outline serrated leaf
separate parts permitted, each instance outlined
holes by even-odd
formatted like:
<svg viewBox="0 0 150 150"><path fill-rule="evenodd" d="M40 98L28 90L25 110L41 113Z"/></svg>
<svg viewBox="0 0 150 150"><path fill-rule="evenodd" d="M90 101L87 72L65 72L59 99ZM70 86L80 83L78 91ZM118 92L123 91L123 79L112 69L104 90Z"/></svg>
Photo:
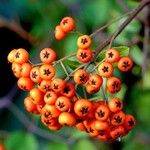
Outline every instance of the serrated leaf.
<svg viewBox="0 0 150 150"><path fill-rule="evenodd" d="M129 55L129 47L124 46L120 46L118 47L112 47L116 49L117 49L117 50L120 54L120 56L125 56ZM97 59L98 62L101 61L105 58L105 54L107 50L102 50L99 55Z"/></svg>
<svg viewBox="0 0 150 150"><path fill-rule="evenodd" d="M37 150L38 148L38 146L36 138L31 134L26 133L22 132L15 132L11 134L10 134L8 138L7 138L5 142L6 146L6 149L9 150Z"/></svg>

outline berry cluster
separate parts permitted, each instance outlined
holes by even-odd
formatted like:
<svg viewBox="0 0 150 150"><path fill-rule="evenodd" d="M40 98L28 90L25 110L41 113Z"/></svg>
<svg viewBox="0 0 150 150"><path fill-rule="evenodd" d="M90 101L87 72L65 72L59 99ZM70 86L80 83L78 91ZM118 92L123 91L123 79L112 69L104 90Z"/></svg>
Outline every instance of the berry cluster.
<svg viewBox="0 0 150 150"><path fill-rule="evenodd" d="M91 95L96 93L100 90L103 83L103 79L106 78L107 79L106 83L107 91L113 94L117 92L121 89L121 82L119 78L112 76L114 68L114 63L117 64L119 69L124 72L129 70L132 68L133 62L129 56L121 57L117 49L113 48L106 51L105 57L103 61L98 63L97 67L97 73L93 73L89 72L85 69L78 69L74 72L73 77L73 81L64 79L55 76L56 71L55 68L56 58L56 54L54 50L50 48L45 48L41 50L40 55L41 64L32 64L29 60L29 54L24 48L19 48L11 51L8 56L8 60L12 65L12 70L14 74L18 79L17 83L19 88L30 93L24 100L24 104L27 111L36 114L40 114L42 123L50 129L55 131L61 129L62 126L67 126L71 127L73 126L82 131L87 132L90 136L95 137L102 140L107 141L115 140L127 134L130 130L134 128L136 124L136 122L133 116L129 114L125 114L122 109L123 109L123 101L116 97L111 99L107 103L105 99L95 102L96 101L91 101L85 97L81 98L77 93L76 86L80 85L85 87L87 93L91 94ZM80 62L85 63L90 62L94 56L94 52L90 49L92 42L91 37L87 35L83 35L78 37L77 43L78 49L76 57ZM55 31L55 35L56 39L60 40L64 38L67 34L75 28L75 21L70 17L64 17L59 26L56 27Z"/></svg>

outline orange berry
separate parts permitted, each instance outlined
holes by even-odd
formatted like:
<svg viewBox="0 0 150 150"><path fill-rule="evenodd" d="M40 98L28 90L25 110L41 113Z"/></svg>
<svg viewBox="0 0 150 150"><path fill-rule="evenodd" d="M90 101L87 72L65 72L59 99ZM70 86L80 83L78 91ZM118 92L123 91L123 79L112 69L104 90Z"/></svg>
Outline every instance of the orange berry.
<svg viewBox="0 0 150 150"><path fill-rule="evenodd" d="M131 58L127 56L123 57L122 56L118 63L118 67L121 71L125 72L130 70L132 68L133 64L133 62Z"/></svg>
<svg viewBox="0 0 150 150"><path fill-rule="evenodd" d="M61 129L62 127L62 125L61 125L58 123L53 126L48 126L49 129L53 131L57 131Z"/></svg>
<svg viewBox="0 0 150 150"><path fill-rule="evenodd" d="M41 115L41 121L44 125L49 127L50 126L55 126L56 123L57 125L57 119L49 117L50 118L47 118L43 115Z"/></svg>
<svg viewBox="0 0 150 150"><path fill-rule="evenodd" d="M44 94L44 99L45 103L51 105L55 104L56 101L58 96L57 95L56 93L52 91L47 91L49 92L46 92L45 96Z"/></svg>
<svg viewBox="0 0 150 150"><path fill-rule="evenodd" d="M30 95L30 96L35 104L39 104L43 103L43 94L38 88L35 88L31 89L29 93Z"/></svg>
<svg viewBox="0 0 150 150"><path fill-rule="evenodd" d="M55 38L58 40L63 40L65 38L66 34L62 29L59 24L57 27L56 25L55 32Z"/></svg>
<svg viewBox="0 0 150 150"><path fill-rule="evenodd" d="M125 118L125 114L121 111L120 112L112 114L110 120L111 124L115 126L122 125L124 122Z"/></svg>
<svg viewBox="0 0 150 150"><path fill-rule="evenodd" d="M58 97L55 103L56 108L61 111L69 111L71 108L71 101L68 97L64 96L59 96L61 97Z"/></svg>
<svg viewBox="0 0 150 150"><path fill-rule="evenodd" d="M81 49L86 49L90 47L92 42L92 41L90 37L91 36L85 35L83 35L79 37L77 41L77 46Z"/></svg>
<svg viewBox="0 0 150 150"><path fill-rule="evenodd" d="M81 123L77 123L75 126L78 130L82 131L86 131L86 129L83 123L84 122L79 122Z"/></svg>
<svg viewBox="0 0 150 150"><path fill-rule="evenodd" d="M108 122L104 121L95 120L93 123L93 127L94 129L99 131L100 130L106 130L110 127L109 126Z"/></svg>
<svg viewBox="0 0 150 150"><path fill-rule="evenodd" d="M108 104L110 111L116 113L114 112L118 112L121 111L123 107L123 103L119 98L115 97L116 98L111 99Z"/></svg>
<svg viewBox="0 0 150 150"><path fill-rule="evenodd" d="M4 144L0 144L0 150L6 150Z"/></svg>
<svg viewBox="0 0 150 150"><path fill-rule="evenodd" d="M131 115L130 114L126 114L124 124L124 126L126 130L130 130L134 128L136 126L136 122L135 118Z"/></svg>
<svg viewBox="0 0 150 150"><path fill-rule="evenodd" d="M85 49L87 50L82 49L78 49L77 53L76 54L77 59L81 62L86 63L90 61L93 57L93 54L91 49Z"/></svg>
<svg viewBox="0 0 150 150"><path fill-rule="evenodd" d="M97 74L92 74L89 76L88 85L89 83L92 87L96 88L100 88L102 86L103 80L101 76Z"/></svg>
<svg viewBox="0 0 150 150"><path fill-rule="evenodd" d="M114 127L110 132L110 134L111 138L115 140L116 139L123 136L125 132L125 130L123 126L116 126L118 127Z"/></svg>
<svg viewBox="0 0 150 150"><path fill-rule="evenodd" d="M107 90L111 93L116 93L120 91L121 87L121 82L119 78L115 77L112 77L108 78L106 83L107 87Z"/></svg>
<svg viewBox="0 0 150 150"><path fill-rule="evenodd" d="M93 94L97 93L100 89L100 87L96 88L92 86L90 86L92 85L88 83L87 85L86 83L86 90L89 94Z"/></svg>
<svg viewBox="0 0 150 150"><path fill-rule="evenodd" d="M118 51L116 50L118 49L112 48L110 49L107 51L106 50L105 58L106 56L106 61L111 63L118 62L120 58L120 55Z"/></svg>
<svg viewBox="0 0 150 150"><path fill-rule="evenodd" d="M66 32L66 33L71 31L74 30L75 26L75 22L73 18L71 17L64 17L60 23L60 25L63 31Z"/></svg>
<svg viewBox="0 0 150 150"><path fill-rule="evenodd" d="M16 53L16 49L12 49L14 50L11 50L7 57L8 62L13 63L14 61L14 57Z"/></svg>
<svg viewBox="0 0 150 150"><path fill-rule="evenodd" d="M29 77L30 76L30 72L32 68L32 65L29 63L24 63L23 65L22 63L21 70L21 76L24 77Z"/></svg>
<svg viewBox="0 0 150 150"><path fill-rule="evenodd" d="M46 64L50 64L55 61L56 57L56 55L55 51L50 48L45 48L41 50L40 54L40 58L42 62Z"/></svg>
<svg viewBox="0 0 150 150"><path fill-rule="evenodd" d="M55 75L55 69L52 65L44 64L40 67L39 71L40 73L40 77L45 80L51 80Z"/></svg>
<svg viewBox="0 0 150 150"><path fill-rule="evenodd" d="M100 121L106 121L108 118L110 114L110 111L107 105L103 104L100 104L97 108L95 112L95 118Z"/></svg>
<svg viewBox="0 0 150 150"><path fill-rule="evenodd" d="M37 108L36 103L35 105L30 97L26 97L24 100L24 104L25 108L28 112L30 112L34 114L39 114L39 112Z"/></svg>
<svg viewBox="0 0 150 150"><path fill-rule="evenodd" d="M14 76L18 78L21 77L21 65L17 63L13 62L12 65L12 69Z"/></svg>
<svg viewBox="0 0 150 150"><path fill-rule="evenodd" d="M31 79L27 77L23 77L19 78L19 79L17 83L18 87L23 90L26 91L30 91L33 87L33 83Z"/></svg>
<svg viewBox="0 0 150 150"><path fill-rule="evenodd" d="M21 64L26 63L27 62L29 58L29 54L25 49L21 48L17 49L15 54L14 57L14 62Z"/></svg>
<svg viewBox="0 0 150 150"><path fill-rule="evenodd" d="M60 94L60 92L64 89L65 85L66 82L62 79L60 78L56 78L52 80L51 83L51 88L56 94Z"/></svg>
<svg viewBox="0 0 150 150"><path fill-rule="evenodd" d="M76 101L74 105L74 110L75 114L79 116L79 117L83 117L89 115L87 114L91 113L92 109L92 103L86 99L80 99Z"/></svg>
<svg viewBox="0 0 150 150"><path fill-rule="evenodd" d="M62 95L68 97L68 98L72 98L75 94L76 91L74 85L71 83L66 83L65 86L61 92Z"/></svg>
<svg viewBox="0 0 150 150"><path fill-rule="evenodd" d="M74 80L76 84L83 84L87 82L89 78L89 77L88 73L84 70L82 69L77 70L74 74Z"/></svg>
<svg viewBox="0 0 150 150"><path fill-rule="evenodd" d="M56 118L60 115L60 111L54 106L56 105L50 105L46 104L42 109L41 114L46 118Z"/></svg>
<svg viewBox="0 0 150 150"><path fill-rule="evenodd" d="M113 72L113 67L111 63L107 62L102 62L98 67L98 72L100 76L105 77L107 78L112 76Z"/></svg>
<svg viewBox="0 0 150 150"><path fill-rule="evenodd" d="M49 80L42 80L39 85L38 87L42 92L47 93L45 92L50 91L51 81Z"/></svg>
<svg viewBox="0 0 150 150"><path fill-rule="evenodd" d="M33 67L30 72L30 76L31 80L35 83L40 83L42 79L41 80L40 74L39 67Z"/></svg>
<svg viewBox="0 0 150 150"><path fill-rule="evenodd" d="M71 113L67 112L63 112L59 115L58 122L62 125L66 125L71 127L72 126L76 124L76 120L75 116Z"/></svg>

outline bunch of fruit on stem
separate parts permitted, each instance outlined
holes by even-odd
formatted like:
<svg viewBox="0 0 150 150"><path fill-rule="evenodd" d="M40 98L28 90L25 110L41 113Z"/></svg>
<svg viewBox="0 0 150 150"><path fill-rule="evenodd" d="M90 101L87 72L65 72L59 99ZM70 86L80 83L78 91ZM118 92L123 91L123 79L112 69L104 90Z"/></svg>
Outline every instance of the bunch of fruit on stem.
<svg viewBox="0 0 150 150"><path fill-rule="evenodd" d="M129 131L135 127L136 123L135 119L132 115L123 113L123 102L120 98L116 97L108 99L93 101L84 97L79 96L75 87L79 85L84 87L86 92L92 95L98 92L102 89L103 84L103 79L106 78L106 88L109 93L113 94L119 92L121 88L121 80L117 77L113 76L113 72L114 68L113 63L117 64L118 68L123 72L129 71L133 67L133 62L129 56L121 57L117 49L113 48L106 51L105 58L103 61L99 62L96 68L94 69L95 73L89 72L85 69L81 67L73 72L73 80L66 80L59 77L55 77L56 70L55 69L55 63L62 63L60 60L56 61L56 55L55 51L51 48L45 48L41 50L40 55L40 59L42 63L40 65L32 64L29 60L29 54L24 48L19 48L11 51L8 56L8 60L12 65L12 70L14 74L18 79L17 83L19 88L30 93L24 100L24 104L27 111L35 114L39 114L41 118L42 123L50 129L55 131L59 130L64 126L74 127L89 134L90 136L95 137L101 140L106 141L110 141L115 140L128 134ZM90 62L94 58L94 54L91 48L92 40L90 36L86 35L80 35L77 41L77 45L79 49L77 50L76 57L82 64ZM61 22L60 25L56 26L55 33L55 37L57 40L61 40L65 38L69 32L75 29L75 22L73 18L69 17L64 17Z"/></svg>

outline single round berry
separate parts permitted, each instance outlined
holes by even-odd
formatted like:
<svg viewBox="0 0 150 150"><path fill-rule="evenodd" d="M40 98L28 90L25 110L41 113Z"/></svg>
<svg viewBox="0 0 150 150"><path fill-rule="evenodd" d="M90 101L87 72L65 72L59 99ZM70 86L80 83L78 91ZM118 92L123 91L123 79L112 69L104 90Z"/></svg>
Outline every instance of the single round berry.
<svg viewBox="0 0 150 150"><path fill-rule="evenodd" d="M105 58L106 56L106 61L111 63L118 62L120 58L120 55L118 51L116 50L118 49L112 48L110 49L107 51L106 50Z"/></svg>
<svg viewBox="0 0 150 150"><path fill-rule="evenodd" d="M116 93L120 91L121 87L121 82L119 78L115 77L112 77L108 78L106 83L107 87L107 90L111 93Z"/></svg>
<svg viewBox="0 0 150 150"><path fill-rule="evenodd" d="M66 34L62 29L60 25L58 25L57 27L56 25L55 32L55 38L58 40L63 40L65 38Z"/></svg>
<svg viewBox="0 0 150 150"><path fill-rule="evenodd" d="M85 35L83 35L79 37L77 41L77 46L81 49L86 49L90 47L92 42L92 41L90 37L91 36Z"/></svg>
<svg viewBox="0 0 150 150"><path fill-rule="evenodd" d="M11 51L10 52L7 57L8 62L13 63L14 61L14 57L16 53L16 49L14 49Z"/></svg>
<svg viewBox="0 0 150 150"><path fill-rule="evenodd" d="M123 102L117 97L116 97L112 99L111 99L108 104L110 111L116 113L114 112L118 112L122 110L123 106Z"/></svg>
<svg viewBox="0 0 150 150"><path fill-rule="evenodd" d="M30 72L32 68L32 65L29 63L24 63L23 65L22 63L21 70L21 76L24 77L30 77Z"/></svg>
<svg viewBox="0 0 150 150"><path fill-rule="evenodd" d="M135 118L131 115L130 114L126 114L124 124L124 126L126 130L130 130L134 128L136 126L136 122Z"/></svg>
<svg viewBox="0 0 150 150"><path fill-rule="evenodd" d="M33 67L30 72L30 79L35 83L40 83L42 79L41 79L39 67Z"/></svg>
<svg viewBox="0 0 150 150"><path fill-rule="evenodd" d="M93 57L93 54L91 49L85 49L87 50L82 49L78 49L77 53L76 54L77 59L81 62L86 63L90 61Z"/></svg>
<svg viewBox="0 0 150 150"><path fill-rule="evenodd" d="M73 18L71 17L64 17L60 23L60 26L65 33L66 31L66 33L71 31L74 30L75 26L75 22Z"/></svg>
<svg viewBox="0 0 150 150"><path fill-rule="evenodd" d="M27 62L29 58L29 54L25 49L21 48L17 49L15 54L14 57L14 62L21 64L26 63Z"/></svg>
<svg viewBox="0 0 150 150"><path fill-rule="evenodd" d="M127 56L123 57L122 56L118 63L118 67L121 71L125 72L130 70L132 68L133 64L133 62L131 58Z"/></svg>
<svg viewBox="0 0 150 150"><path fill-rule="evenodd" d="M56 54L55 51L50 48L45 48L41 50L40 54L40 58L42 62L46 64L50 64L54 62L56 58Z"/></svg>
<svg viewBox="0 0 150 150"><path fill-rule="evenodd" d="M113 67L111 63L107 62L102 62L98 67L98 72L100 76L105 77L107 78L112 76L113 72Z"/></svg>
<svg viewBox="0 0 150 150"><path fill-rule="evenodd" d="M87 82L89 78L89 77L88 73L84 70L82 69L77 70L74 74L74 80L76 84L83 84Z"/></svg>

